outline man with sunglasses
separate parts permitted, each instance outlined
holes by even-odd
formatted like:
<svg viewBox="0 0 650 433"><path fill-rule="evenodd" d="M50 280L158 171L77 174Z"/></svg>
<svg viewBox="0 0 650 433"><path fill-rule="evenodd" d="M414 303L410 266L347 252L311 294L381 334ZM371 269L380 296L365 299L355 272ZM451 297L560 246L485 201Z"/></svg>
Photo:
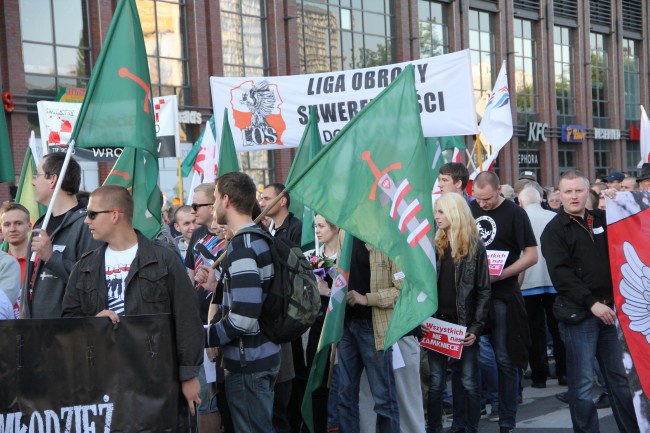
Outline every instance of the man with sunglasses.
<svg viewBox="0 0 650 433"><path fill-rule="evenodd" d="M63 300L63 317L79 317L88 316L107 317L116 325L122 315L173 314L175 327L177 356L179 367L178 375L190 412L194 415L194 403L200 404L198 375L203 359L203 347L204 341L198 308L193 296L191 284L178 255L163 245L150 240L133 228L132 223L134 205L132 197L124 187L113 185L97 188L90 196L85 222L96 241L104 243L101 247L83 256L72 271Z"/></svg>
<svg viewBox="0 0 650 433"><path fill-rule="evenodd" d="M27 262L21 297L21 318L61 318L61 306L65 287L73 267L83 254L99 246L84 223L86 212L85 206L78 203L76 196L80 186L81 170L75 159L71 158L52 212L52 216L46 229L42 231L43 217L36 221L28 248L28 256L35 252L35 260ZM38 165L37 170L32 179L37 202L45 206L49 206L65 157L64 153L55 152L46 155Z"/></svg>

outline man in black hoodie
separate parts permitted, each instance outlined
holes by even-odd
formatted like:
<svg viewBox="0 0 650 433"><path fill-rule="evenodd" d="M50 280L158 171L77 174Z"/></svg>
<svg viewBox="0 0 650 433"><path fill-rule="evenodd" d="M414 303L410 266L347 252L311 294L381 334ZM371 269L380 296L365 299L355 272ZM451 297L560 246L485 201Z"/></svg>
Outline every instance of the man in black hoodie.
<svg viewBox="0 0 650 433"><path fill-rule="evenodd" d="M554 307L554 312L559 322L559 330L565 344L569 403L574 431L589 433L599 432L598 414L591 396L594 381L593 360L596 356L606 380L614 416L620 431L631 433L639 431L615 325L616 317L613 307L613 291L607 241L607 225L604 211L597 209L588 211L585 207L590 187L589 180L579 172L569 171L562 175L559 186L563 208L558 213L547 225L541 236L541 248L552 282L558 293Z"/></svg>
<svg viewBox="0 0 650 433"><path fill-rule="evenodd" d="M80 186L81 172L79 164L71 157L59 194L53 208L52 216L46 230L41 229L43 222L43 217L36 221L28 248L28 255L35 253L35 261L28 260L22 290L21 318L61 318L61 306L65 288L74 264L87 252L99 247L99 243L93 240L90 232L84 223L86 212L85 206L78 203L76 196ZM31 179L35 189L36 201L45 206L49 206L65 157L65 153L55 152L46 155L38 165L37 170Z"/></svg>

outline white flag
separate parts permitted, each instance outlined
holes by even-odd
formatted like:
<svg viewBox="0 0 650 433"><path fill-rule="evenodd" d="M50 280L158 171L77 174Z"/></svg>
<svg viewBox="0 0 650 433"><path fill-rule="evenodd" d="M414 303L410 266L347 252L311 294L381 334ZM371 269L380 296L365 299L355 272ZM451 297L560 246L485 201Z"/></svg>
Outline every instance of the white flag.
<svg viewBox="0 0 650 433"><path fill-rule="evenodd" d="M640 106L641 111L640 128L640 147L641 159L636 168L641 168L644 163L650 162L650 121L645 111L643 106Z"/></svg>
<svg viewBox="0 0 650 433"><path fill-rule="evenodd" d="M487 142L492 148L492 152L498 152L511 138L513 134L513 121L510 106L510 99L505 60L504 59L499 74L495 82L492 93L489 99L480 124L479 129L482 136L480 140L484 143Z"/></svg>
<svg viewBox="0 0 650 433"><path fill-rule="evenodd" d="M218 156L216 136L214 136L209 120L206 125L201 143L201 147L195 163L195 170L203 174L203 182L214 182L216 173L216 166L218 162Z"/></svg>

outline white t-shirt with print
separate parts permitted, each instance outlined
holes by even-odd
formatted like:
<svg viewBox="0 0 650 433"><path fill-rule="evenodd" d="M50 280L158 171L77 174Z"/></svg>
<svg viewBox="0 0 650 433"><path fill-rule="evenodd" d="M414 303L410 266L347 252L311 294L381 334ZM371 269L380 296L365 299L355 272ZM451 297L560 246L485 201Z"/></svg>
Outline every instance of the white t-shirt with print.
<svg viewBox="0 0 650 433"><path fill-rule="evenodd" d="M125 298L125 292L126 286L125 281L137 252L138 248L138 243L126 250L120 251L113 250L108 246L105 253L105 273L106 285L108 289L108 309L119 315L123 315L125 310L124 302Z"/></svg>

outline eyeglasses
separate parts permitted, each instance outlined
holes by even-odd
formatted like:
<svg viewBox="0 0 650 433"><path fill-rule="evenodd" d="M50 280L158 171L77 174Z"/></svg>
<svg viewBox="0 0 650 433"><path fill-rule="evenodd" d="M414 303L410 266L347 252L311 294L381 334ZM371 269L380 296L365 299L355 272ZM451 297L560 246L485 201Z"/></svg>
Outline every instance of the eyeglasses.
<svg viewBox="0 0 650 433"><path fill-rule="evenodd" d="M35 173L33 174L32 175L32 180L36 180L39 176L46 176L44 177L50 176L46 173Z"/></svg>
<svg viewBox="0 0 650 433"><path fill-rule="evenodd" d="M116 212L119 213L124 213L124 211L120 210L107 210L97 211L87 210L87 217L91 220L95 220L95 219L99 214Z"/></svg>
<svg viewBox="0 0 650 433"><path fill-rule="evenodd" d="M209 206L213 206L213 203L205 203L201 204L197 203L192 203L191 206L194 212L197 212L200 207Z"/></svg>

